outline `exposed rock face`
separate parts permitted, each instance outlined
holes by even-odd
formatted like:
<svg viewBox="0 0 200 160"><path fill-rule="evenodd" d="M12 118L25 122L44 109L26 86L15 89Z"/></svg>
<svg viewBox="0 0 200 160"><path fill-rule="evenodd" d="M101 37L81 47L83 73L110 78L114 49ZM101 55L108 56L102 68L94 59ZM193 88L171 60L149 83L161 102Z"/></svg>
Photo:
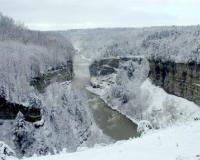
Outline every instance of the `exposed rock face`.
<svg viewBox="0 0 200 160"><path fill-rule="evenodd" d="M38 77L33 78L30 83L31 85L35 87L38 91L43 92L45 91L45 88L53 82L60 82L69 81L73 79L73 64L72 60L68 60L67 65L65 66L61 66L56 68L52 68L49 72L42 75Z"/></svg>
<svg viewBox="0 0 200 160"><path fill-rule="evenodd" d="M128 57L118 57L116 58L109 58L103 59L99 61L95 61L94 63L90 65L89 69L90 71L90 75L93 76L103 76L111 74L115 72L116 72L116 70L119 66L121 62L124 62L130 60ZM141 57L132 57L131 60L136 61L140 61L141 63L142 59Z"/></svg>
<svg viewBox="0 0 200 160"><path fill-rule="evenodd" d="M199 105L200 105L200 64L193 62L187 63L189 64L170 62L163 62L159 60L149 60L150 69L149 76L149 77L155 85L157 85L161 87L167 92L174 95L182 97L194 102ZM142 58L135 57L129 57L127 58L111 58L103 59L99 61L95 61L90 67L90 75L93 76L103 76L108 75L114 73L119 66L119 63L123 61L127 61L131 59L133 59L136 61L141 61Z"/></svg>
<svg viewBox="0 0 200 160"><path fill-rule="evenodd" d="M0 119L3 120L14 120L19 112L23 113L24 116L26 121L33 122L35 122L41 120L41 116L42 117L40 108L31 107L27 107L19 104L13 103L11 103L7 101L3 98L0 98Z"/></svg>
<svg viewBox="0 0 200 160"><path fill-rule="evenodd" d="M187 63L189 64L170 62L164 62L157 60L150 60L150 71L149 76L153 83L161 87L166 91L171 94L185 98L194 102L199 105L200 105L200 64L193 62Z"/></svg>

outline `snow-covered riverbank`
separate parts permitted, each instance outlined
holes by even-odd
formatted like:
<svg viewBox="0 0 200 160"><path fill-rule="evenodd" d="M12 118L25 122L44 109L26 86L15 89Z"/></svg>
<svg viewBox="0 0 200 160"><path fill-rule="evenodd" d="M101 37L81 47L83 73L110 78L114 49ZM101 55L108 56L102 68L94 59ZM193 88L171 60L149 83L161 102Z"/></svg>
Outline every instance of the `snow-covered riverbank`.
<svg viewBox="0 0 200 160"><path fill-rule="evenodd" d="M164 128L173 125L177 123L185 123L186 121L200 117L200 108L194 103L183 98L168 94L168 93L161 88L152 84L151 80L147 78L143 78L143 73L142 75L138 74L143 66L139 66L133 73L134 77L138 78L125 78L128 74L126 70L121 69L117 69L116 73L106 75L92 76L90 80L91 85L87 87L88 90L100 96L104 101L106 103L113 109L118 111L136 123L142 120L148 120L152 124L154 128Z"/></svg>

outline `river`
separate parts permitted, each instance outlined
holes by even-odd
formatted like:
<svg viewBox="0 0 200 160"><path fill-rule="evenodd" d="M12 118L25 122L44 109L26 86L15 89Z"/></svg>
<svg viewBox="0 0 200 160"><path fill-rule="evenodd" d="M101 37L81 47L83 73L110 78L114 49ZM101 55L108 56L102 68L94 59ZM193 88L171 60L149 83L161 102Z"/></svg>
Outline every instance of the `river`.
<svg viewBox="0 0 200 160"><path fill-rule="evenodd" d="M74 78L73 83L78 87L84 92L87 94L89 107L93 115L95 121L97 125L103 132L105 134L115 140L123 140L138 136L137 129L137 125L135 124L125 116L116 111L113 110L109 107L107 105L99 96L94 94L90 92L86 89L86 86L89 85L90 76L89 71L89 65L91 61L77 54L78 55L75 55L73 60L74 66L73 65L75 77Z"/></svg>

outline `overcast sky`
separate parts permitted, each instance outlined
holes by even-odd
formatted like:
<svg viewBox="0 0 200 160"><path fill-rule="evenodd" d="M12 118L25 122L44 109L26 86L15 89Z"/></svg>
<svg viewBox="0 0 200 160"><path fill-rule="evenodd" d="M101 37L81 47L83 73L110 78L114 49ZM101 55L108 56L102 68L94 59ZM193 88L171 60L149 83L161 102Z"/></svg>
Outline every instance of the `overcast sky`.
<svg viewBox="0 0 200 160"><path fill-rule="evenodd" d="M137 27L152 26L175 25L189 25L200 24L200 0L0 0L0 11L4 14L12 17L16 20L25 23L28 27L32 29L43 30L62 30L78 28L85 28L108 27Z"/></svg>

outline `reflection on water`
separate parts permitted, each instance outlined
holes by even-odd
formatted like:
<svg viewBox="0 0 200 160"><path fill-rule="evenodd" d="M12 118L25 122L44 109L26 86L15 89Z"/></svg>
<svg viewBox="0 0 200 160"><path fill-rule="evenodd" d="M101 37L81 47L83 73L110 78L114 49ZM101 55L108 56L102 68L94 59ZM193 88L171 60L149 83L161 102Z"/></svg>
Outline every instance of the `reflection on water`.
<svg viewBox="0 0 200 160"><path fill-rule="evenodd" d="M132 137L137 137L138 135L136 129L137 131L137 125L135 124L127 118L118 112L113 110L105 104L103 100L98 96L90 92L85 89L85 86L89 84L89 77L90 77L88 68L90 63L86 59L82 58L78 55L77 54L74 58L74 70L75 76L74 81L73 83L87 93L88 97L88 103L96 123L102 130L107 136L109 136L115 140L119 140L128 139Z"/></svg>

